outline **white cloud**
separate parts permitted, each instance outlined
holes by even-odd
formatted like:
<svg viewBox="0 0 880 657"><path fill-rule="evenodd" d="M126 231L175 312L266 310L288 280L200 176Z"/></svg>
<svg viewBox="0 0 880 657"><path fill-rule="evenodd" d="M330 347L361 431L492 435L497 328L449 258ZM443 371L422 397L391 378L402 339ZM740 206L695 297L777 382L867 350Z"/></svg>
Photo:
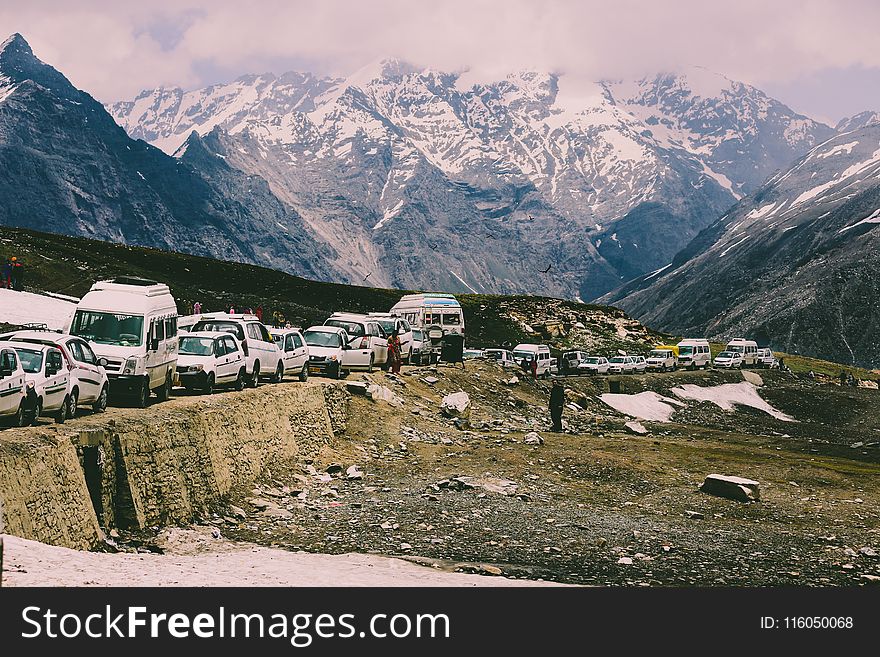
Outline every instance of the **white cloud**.
<svg viewBox="0 0 880 657"><path fill-rule="evenodd" d="M425 2L394 0L265 0L248 3L228 0L157 0L147 3L51 0L0 8L0 24L6 32L21 31L39 55L103 101L132 96L142 88L164 84L190 87L245 73L308 67L320 73L345 74L380 56L393 54L419 64L452 71L470 67L472 78L498 77L509 71L524 68L560 71L582 79L634 76L696 63L757 85L786 82L824 70L849 67L880 68L880 49L876 45L876 26L880 24L880 4L870 0L829 2L816 0L741 0L735 3L704 0L607 2L510 0L456 0Z"/></svg>

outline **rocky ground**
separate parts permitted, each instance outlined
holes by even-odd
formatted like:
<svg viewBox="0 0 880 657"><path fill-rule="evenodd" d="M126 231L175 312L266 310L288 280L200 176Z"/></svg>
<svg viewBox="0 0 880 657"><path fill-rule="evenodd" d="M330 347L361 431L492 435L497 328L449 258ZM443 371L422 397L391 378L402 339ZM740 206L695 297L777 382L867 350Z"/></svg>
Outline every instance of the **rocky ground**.
<svg viewBox="0 0 880 657"><path fill-rule="evenodd" d="M625 426L627 419L596 398L609 386L605 378L565 378L568 400L565 433L549 433L548 382L524 380L519 374L482 361L469 361L466 368L408 368L398 377L384 373L351 375L346 383L354 390L348 433L312 462L278 463L255 487L233 492L228 508L206 520L222 537L267 546L332 554L354 552L396 555L443 570L594 585L861 585L880 581L880 494L876 486L880 472L880 394L875 390L840 387L782 373L762 373L761 397L798 421L788 423L746 406L728 412L709 402L689 402L667 423L642 422L648 435L634 435ZM704 386L743 381L739 372L682 372L624 378L625 393L653 390L671 397L671 387L691 382ZM697 487L709 473L743 476L760 482L761 501L743 503L702 493ZM470 397L469 419L450 417L441 411L443 397L462 390Z"/></svg>

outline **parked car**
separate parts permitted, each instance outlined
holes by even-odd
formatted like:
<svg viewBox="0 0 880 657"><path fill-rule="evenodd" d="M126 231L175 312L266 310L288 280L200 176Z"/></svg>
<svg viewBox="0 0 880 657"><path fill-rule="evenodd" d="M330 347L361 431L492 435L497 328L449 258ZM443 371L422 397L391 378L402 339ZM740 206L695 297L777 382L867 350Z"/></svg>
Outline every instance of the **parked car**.
<svg viewBox="0 0 880 657"><path fill-rule="evenodd" d="M495 361L504 368L513 368L518 367L518 365L511 350L503 349L488 349L483 352L486 358Z"/></svg>
<svg viewBox="0 0 880 657"><path fill-rule="evenodd" d="M464 349L462 353L462 357L466 360L480 358L484 357L484 354L483 350L475 349Z"/></svg>
<svg viewBox="0 0 880 657"><path fill-rule="evenodd" d="M607 374L610 368L610 364L607 358L599 356L588 356L585 360L578 365L578 372L584 374L592 375L601 374Z"/></svg>
<svg viewBox="0 0 880 657"><path fill-rule="evenodd" d="M537 360L537 376L548 376L553 362L550 355L549 347L546 345L525 343L517 345L514 349L513 353L518 365L522 366L524 361Z"/></svg>
<svg viewBox="0 0 880 657"><path fill-rule="evenodd" d="M558 359L558 373L563 374L575 374L579 373L579 365L584 362L589 358L589 354L582 351L569 351L561 354L560 359Z"/></svg>
<svg viewBox="0 0 880 657"><path fill-rule="evenodd" d="M714 358L713 367L718 368L740 369L743 367L744 361L743 354L738 351L722 351Z"/></svg>
<svg viewBox="0 0 880 657"><path fill-rule="evenodd" d="M757 353L757 366L766 369L770 369L778 367L778 361L770 348L760 348Z"/></svg>
<svg viewBox="0 0 880 657"><path fill-rule="evenodd" d="M385 336L390 336L393 330L397 329L401 345L401 354L402 360L408 364L412 362L413 348L413 329L407 320L401 317L392 315L389 313L375 313L371 312L366 316L377 321L382 329Z"/></svg>
<svg viewBox="0 0 880 657"><path fill-rule="evenodd" d="M176 373L178 383L188 390L199 390L211 395L217 386L230 386L242 391L247 380L246 363L242 345L233 333L222 331L192 331L179 337L178 359Z"/></svg>
<svg viewBox="0 0 880 657"><path fill-rule="evenodd" d="M632 355L633 363L633 368L634 372L639 373L645 373L647 366L646 358L641 355Z"/></svg>
<svg viewBox="0 0 880 657"><path fill-rule="evenodd" d="M90 406L93 413L100 413L106 410L109 394L109 379L106 371L107 359L97 357L87 341L81 338L67 334L46 330L33 331L23 330L0 335L0 341L13 340L17 342L59 347L70 371L71 379L71 389L70 416L75 416L77 410L83 406Z"/></svg>
<svg viewBox="0 0 880 657"><path fill-rule="evenodd" d="M708 341L704 339L685 339L678 343L678 366L685 368L692 369L705 368L711 365L711 351Z"/></svg>
<svg viewBox="0 0 880 657"><path fill-rule="evenodd" d="M633 356L614 356L609 361L609 365L608 372L614 374L622 374L633 373L635 370L635 362Z"/></svg>
<svg viewBox="0 0 880 657"><path fill-rule="evenodd" d="M646 370L664 372L675 370L676 366L676 355L672 348L661 348L652 349L646 360Z"/></svg>
<svg viewBox="0 0 880 657"><path fill-rule="evenodd" d="M3 345L0 349L0 420L15 427L23 427L27 420L27 401L25 389L25 373L16 351L8 345Z"/></svg>
<svg viewBox="0 0 880 657"><path fill-rule="evenodd" d="M70 370L59 347L29 343L9 342L9 346L15 350L25 374L25 384L27 416L26 422L36 424L39 418L44 416L54 418L57 423L64 423L71 415L71 379Z"/></svg>
<svg viewBox="0 0 880 657"><path fill-rule="evenodd" d="M418 328L412 328L412 349L410 358L410 362L415 363L420 365L425 357L426 358L428 354L428 350L425 349L425 339L423 330Z"/></svg>
<svg viewBox="0 0 880 657"><path fill-rule="evenodd" d="M299 329L292 328L290 329L273 329L272 334L281 352L285 371L296 374L304 383L308 378L309 347Z"/></svg>
<svg viewBox="0 0 880 657"><path fill-rule="evenodd" d="M163 401L170 396L177 355L177 310L176 303L167 285L143 278L122 276L109 280L96 282L78 303L67 333L87 340L96 356L106 358L111 397L115 395L133 397L138 406L145 407L152 391Z"/></svg>
<svg viewBox="0 0 880 657"><path fill-rule="evenodd" d="M369 349L372 353L372 362L368 367L385 365L388 361L388 347L387 336L378 321L365 315L350 313L333 313L329 319L325 321L323 325L344 329L349 339L349 344L352 349L359 350Z"/></svg>
<svg viewBox="0 0 880 657"><path fill-rule="evenodd" d="M361 349L352 347L352 342L344 328L324 325L311 327L302 333L309 348L309 374L323 374L335 378L341 378L352 369L364 369L372 372L374 353L369 347Z"/></svg>
<svg viewBox="0 0 880 657"><path fill-rule="evenodd" d="M192 328L192 332L215 331L232 333L240 342L246 362L246 373L248 384L252 387L257 387L261 377L270 376L270 380L276 383L282 381L284 374L284 364L279 350L267 327L259 319L256 315L244 314L213 313L204 315Z"/></svg>

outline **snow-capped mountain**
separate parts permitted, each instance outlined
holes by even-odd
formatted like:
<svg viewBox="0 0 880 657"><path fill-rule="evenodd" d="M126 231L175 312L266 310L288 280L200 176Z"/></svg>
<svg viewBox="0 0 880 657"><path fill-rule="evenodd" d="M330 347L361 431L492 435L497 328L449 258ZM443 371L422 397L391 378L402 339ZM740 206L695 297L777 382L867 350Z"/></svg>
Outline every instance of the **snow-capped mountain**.
<svg viewBox="0 0 880 657"><path fill-rule="evenodd" d="M805 353L873 366L880 365L880 229L880 122L869 122L859 128L841 133L816 147L789 168L772 176L762 187L706 229L668 267L638 279L603 298L657 328L683 334L706 335L714 339L755 334L784 351Z"/></svg>
<svg viewBox="0 0 880 657"><path fill-rule="evenodd" d="M332 264L337 256L330 247L313 239L296 213L273 196L264 181L229 166L205 150L201 140L193 139L192 162L200 149L203 153L196 168L148 144L130 139L95 99L73 86L61 73L37 59L25 39L16 33L0 46L0 184L0 224L168 249L238 261L256 262L326 280L338 277Z"/></svg>
<svg viewBox="0 0 880 657"><path fill-rule="evenodd" d="M701 70L629 84L606 82L576 86L563 76L536 72L517 73L491 84L468 85L460 75L416 68L398 60L386 58L344 79L318 78L309 74L255 75L198 90L155 89L107 108L132 137L144 139L186 161L189 134L212 135L226 164L266 179L275 195L298 212L314 233L342 255L337 264L352 283L370 274L370 283L400 287L495 292L538 292L592 298L634 277L668 263L680 248L763 178L832 134L833 129L800 116L755 89Z"/></svg>

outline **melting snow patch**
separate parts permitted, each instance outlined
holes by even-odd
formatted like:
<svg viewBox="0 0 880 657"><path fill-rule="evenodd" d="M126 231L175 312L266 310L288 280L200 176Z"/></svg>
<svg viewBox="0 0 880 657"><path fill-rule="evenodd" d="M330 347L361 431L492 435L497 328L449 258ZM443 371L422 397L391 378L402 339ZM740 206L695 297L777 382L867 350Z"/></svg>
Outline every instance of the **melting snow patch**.
<svg viewBox="0 0 880 657"><path fill-rule="evenodd" d="M861 220L856 223L846 227L842 228L839 232L840 233L844 232L852 228L865 224L880 224L880 207L869 216Z"/></svg>
<svg viewBox="0 0 880 657"><path fill-rule="evenodd" d="M607 393L600 396L601 401L623 414L644 420L664 422L669 422L675 410L674 406L682 407L686 405L678 400L665 397L653 391L648 391L632 395Z"/></svg>
<svg viewBox="0 0 880 657"><path fill-rule="evenodd" d="M724 410L734 410L734 404L749 406L765 412L773 417L785 421L792 422L797 421L790 416L776 409L761 398L755 386L747 381L735 384L723 384L711 387L703 387L691 384L686 384L671 390L673 394L684 399L699 401L708 401L714 403Z"/></svg>
<svg viewBox="0 0 880 657"><path fill-rule="evenodd" d="M77 304L64 300L27 292L21 292L4 289L0 289L0 322L16 325L31 323L44 323L51 329L66 329Z"/></svg>

